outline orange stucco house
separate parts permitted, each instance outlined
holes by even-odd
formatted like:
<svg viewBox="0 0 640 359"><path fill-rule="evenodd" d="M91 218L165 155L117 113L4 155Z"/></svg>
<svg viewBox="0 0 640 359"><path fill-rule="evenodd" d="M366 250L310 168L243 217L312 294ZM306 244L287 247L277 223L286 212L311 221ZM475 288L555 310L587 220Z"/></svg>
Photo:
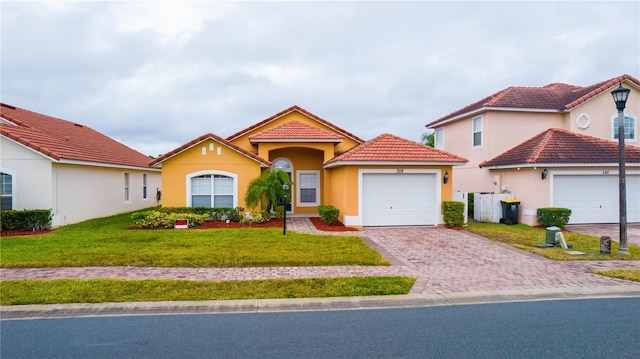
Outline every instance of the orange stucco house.
<svg viewBox="0 0 640 359"><path fill-rule="evenodd" d="M162 206L246 207L244 197L249 182L269 168L279 168L289 173L292 180L290 215L316 215L318 205L332 205L340 209L340 220L348 226L442 225L441 202L452 199L453 167L467 163L464 158L389 134L384 134L367 141L297 106L293 106L224 139L212 133L203 135L153 160L149 165L162 170L163 193Z"/></svg>

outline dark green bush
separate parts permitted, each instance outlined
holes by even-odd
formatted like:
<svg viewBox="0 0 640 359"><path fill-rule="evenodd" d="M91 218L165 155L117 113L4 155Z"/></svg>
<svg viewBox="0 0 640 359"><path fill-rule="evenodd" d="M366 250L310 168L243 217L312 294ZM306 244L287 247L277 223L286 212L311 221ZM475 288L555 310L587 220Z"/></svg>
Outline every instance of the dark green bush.
<svg viewBox="0 0 640 359"><path fill-rule="evenodd" d="M0 211L0 221L2 230L39 230L51 228L52 212L50 209L37 209L33 210L4 210Z"/></svg>
<svg viewBox="0 0 640 359"><path fill-rule="evenodd" d="M278 206L277 206L275 210L275 218L279 220L283 220L284 218L284 206L282 205Z"/></svg>
<svg viewBox="0 0 640 359"><path fill-rule="evenodd" d="M339 213L339 209L333 206L329 205L326 206L322 205L318 207L318 212L323 222L330 225L333 224L338 221Z"/></svg>
<svg viewBox="0 0 640 359"><path fill-rule="evenodd" d="M443 209L443 217L446 227L462 227L464 224L464 213L465 205L463 202L453 201L443 201L442 207Z"/></svg>
<svg viewBox="0 0 640 359"><path fill-rule="evenodd" d="M537 208L537 222L546 227L555 226L561 228L563 228L569 221L572 211L567 208L548 207L544 208Z"/></svg>

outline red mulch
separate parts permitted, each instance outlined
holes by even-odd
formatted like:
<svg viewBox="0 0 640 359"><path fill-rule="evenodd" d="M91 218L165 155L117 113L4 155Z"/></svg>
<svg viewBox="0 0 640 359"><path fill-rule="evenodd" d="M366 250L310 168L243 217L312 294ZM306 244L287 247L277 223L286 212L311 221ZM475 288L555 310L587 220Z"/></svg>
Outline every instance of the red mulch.
<svg viewBox="0 0 640 359"><path fill-rule="evenodd" d="M283 221L276 219L272 219L266 222L258 224L241 224L238 222L231 222L227 223L224 221L206 221L201 225L194 229L204 229L227 228L279 228L283 228Z"/></svg>
<svg viewBox="0 0 640 359"><path fill-rule="evenodd" d="M2 231L0 235L0 236L4 237L5 236L22 236L31 235L44 234L52 231L49 229L45 230L41 230L33 231L29 230L13 231Z"/></svg>
<svg viewBox="0 0 640 359"><path fill-rule="evenodd" d="M341 232L348 231L358 231L358 229L350 227L345 226L340 222L338 221L331 225L324 223L320 217L309 217L312 223L318 230L325 231Z"/></svg>

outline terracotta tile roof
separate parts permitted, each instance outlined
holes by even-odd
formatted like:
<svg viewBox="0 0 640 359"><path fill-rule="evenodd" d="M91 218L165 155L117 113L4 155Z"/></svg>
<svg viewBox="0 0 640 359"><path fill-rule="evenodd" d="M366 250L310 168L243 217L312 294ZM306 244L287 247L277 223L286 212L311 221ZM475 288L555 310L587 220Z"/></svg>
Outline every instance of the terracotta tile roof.
<svg viewBox="0 0 640 359"><path fill-rule="evenodd" d="M453 154L446 152L390 134L383 134L375 138L357 146L350 150L326 162L324 166L336 165L347 162L363 162L378 163L401 162L408 162L418 164L448 163L457 164L462 164L468 162L468 160Z"/></svg>
<svg viewBox="0 0 640 359"><path fill-rule="evenodd" d="M153 166L159 164L164 161L208 139L211 139L218 142L235 151L259 163L263 166L267 167L271 167L271 162L260 157L253 153L247 151L214 134L212 133L208 133L194 139L175 149L167 153L160 156L149 162L149 166Z"/></svg>
<svg viewBox="0 0 640 359"><path fill-rule="evenodd" d="M298 121L291 121L283 124L253 135L249 136L249 140L253 143L264 142L289 142L293 141L320 142L334 142L338 143L343 141L344 137L332 132L321 129Z"/></svg>
<svg viewBox="0 0 640 359"><path fill-rule="evenodd" d="M473 113L492 108L541 110L549 110L562 112L570 110L578 105L624 81L628 81L640 87L640 81L627 74L585 87L581 87L560 83L551 84L543 87L509 87L462 108L427 124L426 127L434 127L442 123Z"/></svg>
<svg viewBox="0 0 640 359"><path fill-rule="evenodd" d="M310 118L315 120L324 125L334 130L344 136L350 138L359 143L363 143L364 140L349 132L343 129L296 105L295 105L268 118L242 130L226 138L228 141L232 141L245 134L259 128L288 114L294 111L301 113Z"/></svg>
<svg viewBox="0 0 640 359"><path fill-rule="evenodd" d="M495 157L480 164L480 168L507 166L546 165L567 165L610 164L619 162L618 142L583 135L561 129L553 128L545 131ZM633 146L625 146L625 162L640 164L640 148Z"/></svg>
<svg viewBox="0 0 640 359"><path fill-rule="evenodd" d="M37 113L3 103L0 107L0 117L14 124L2 122L0 129L1 135L41 153L56 161L62 161L66 160L96 163L118 166L148 167L149 157L132 149L121 143L86 126L61 119Z"/></svg>

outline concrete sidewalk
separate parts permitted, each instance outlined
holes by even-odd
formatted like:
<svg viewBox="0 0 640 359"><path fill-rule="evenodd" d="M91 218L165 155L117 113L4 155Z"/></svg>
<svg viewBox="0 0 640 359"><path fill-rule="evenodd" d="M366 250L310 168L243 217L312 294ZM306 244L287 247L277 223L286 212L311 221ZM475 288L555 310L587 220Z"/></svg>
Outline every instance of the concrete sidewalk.
<svg viewBox="0 0 640 359"><path fill-rule="evenodd" d="M28 306L5 306L1 308L2 317L66 315L81 313L88 315L101 315L138 312L149 313L173 311L182 312L209 312L340 309L400 306L437 305L513 300L580 298L599 296L640 296L640 283L593 275L590 271L602 269L640 269L640 261L552 261L466 232L437 227L401 227L397 228L366 228L358 232L341 233L361 236L373 247L392 262L393 266L368 267L362 266L314 267L216 268L151 268L129 267L41 268L0 268L0 276L2 280L32 278L50 279L57 278L83 278L170 279L197 280L237 280L250 279L400 275L413 277L417 280L409 295L350 298L313 298L309 299L149 303L116 303ZM289 230L304 232L318 232L307 218L294 217L288 220Z"/></svg>

